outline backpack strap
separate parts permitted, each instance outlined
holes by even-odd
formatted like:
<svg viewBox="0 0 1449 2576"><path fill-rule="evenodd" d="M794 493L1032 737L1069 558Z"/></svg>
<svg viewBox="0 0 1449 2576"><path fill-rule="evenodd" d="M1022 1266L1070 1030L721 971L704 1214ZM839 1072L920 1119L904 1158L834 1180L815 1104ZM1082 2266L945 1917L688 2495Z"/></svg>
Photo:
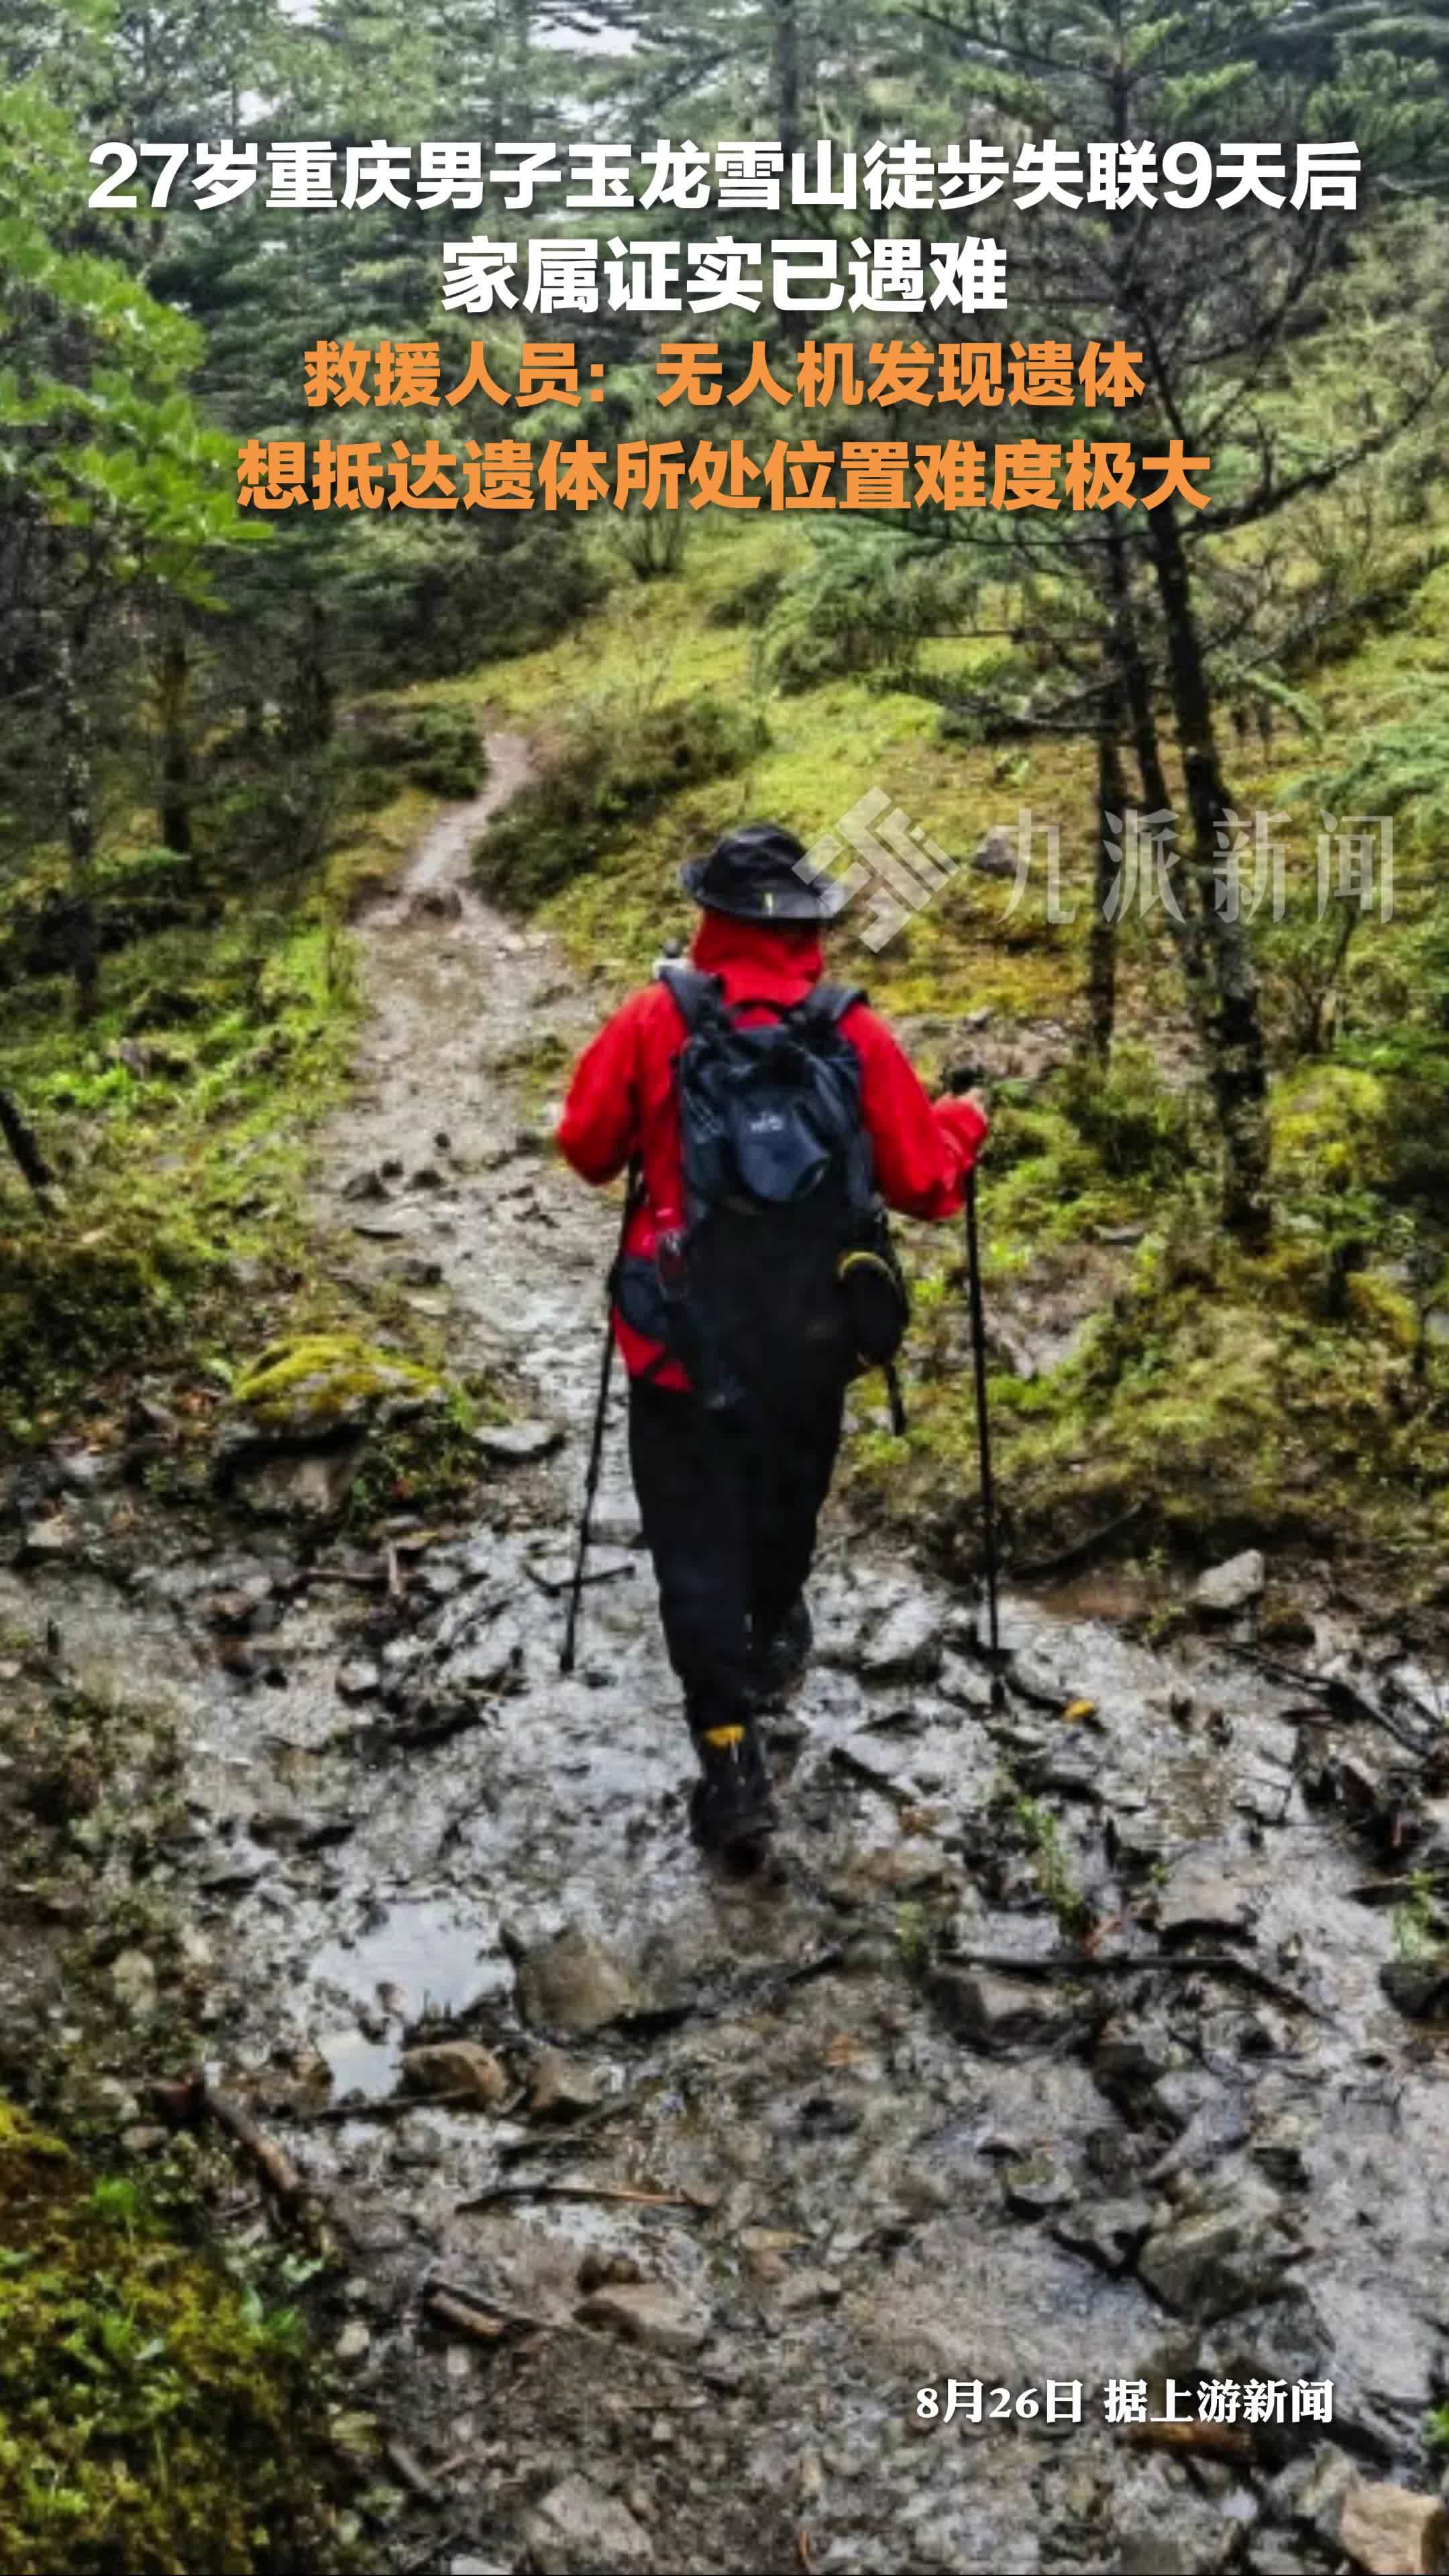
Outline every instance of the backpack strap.
<svg viewBox="0 0 1449 2576"><path fill-rule="evenodd" d="M821 978L797 1008L798 1016L807 1015L824 1026L835 1027L856 1004L867 1002L868 996L863 988L846 986Z"/></svg>
<svg viewBox="0 0 1449 2576"><path fill-rule="evenodd" d="M719 979L696 968L670 962L662 964L657 971L657 978L668 990L678 1009L691 1036L706 1019L724 1011L722 987Z"/></svg>

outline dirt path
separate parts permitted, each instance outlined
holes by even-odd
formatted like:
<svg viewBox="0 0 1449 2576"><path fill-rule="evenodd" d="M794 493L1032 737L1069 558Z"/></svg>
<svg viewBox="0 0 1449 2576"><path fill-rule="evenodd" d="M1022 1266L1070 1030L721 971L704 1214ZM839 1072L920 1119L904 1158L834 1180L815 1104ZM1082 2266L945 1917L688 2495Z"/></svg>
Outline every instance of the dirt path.
<svg viewBox="0 0 1449 2576"><path fill-rule="evenodd" d="M191 1836L166 1881L210 1958L206 2012L220 2069L318 2181L346 2248L356 2397L425 2462L441 2502L409 2500L385 2550L414 2569L1309 2569L1336 2563L1338 2498L1351 2464L1430 2484L1420 2433L1448 2323L1449 2136L1439 2049L1380 1990L1392 1915L1352 1891L1394 1871L1346 1829L1331 1764L1352 1752L1372 1794L1403 1752L1384 1732L1300 1728L1303 1693L1273 1686L1215 1642L1172 1661L1026 1601L1009 1605L1020 1679L1006 1719L990 1718L968 1601L834 1528L815 1589L819 1660L773 1740L787 1820L775 1865L743 1883L701 1866L683 1830L688 1751L658 1636L614 1419L579 1673L558 1678L559 1597L591 1410L611 1216L550 1158L545 1099L608 996L579 989L550 944L489 914L463 882L472 835L526 770L522 745L499 738L489 795L433 827L402 890L360 932L372 1016L355 1094L322 1141L323 1213L356 1264L446 1317L456 1367L506 1371L541 1454L490 1461L473 1530L403 1556L400 1600L296 1575L280 1541L153 1568L128 1587L65 1576L67 1649L92 1675L173 1711ZM1105 2381L1334 2381L1334 2424L1274 2427L1202 2460L1142 2445L1102 2421ZM418 2037L473 2040L504 2070L492 2107L405 2105L400 2056ZM269 1605L264 1686L218 1667L207 1603L250 1579ZM917 2423L916 2390L952 2377L1011 2392L982 2425ZM524 2320L481 2340L429 2320L427 2285L441 2281ZM1095 1973L1036 1975L1078 1904L1105 1925ZM1414 1774L1400 1800L1424 1858L1448 1824ZM0 1612L36 1632L48 1578L2 1578ZM1081 2383L1081 2423L1045 2421L1046 2382ZM448 2083L488 2082L484 2060L453 2060ZM1172 1964L1124 1972L1129 1950Z"/></svg>

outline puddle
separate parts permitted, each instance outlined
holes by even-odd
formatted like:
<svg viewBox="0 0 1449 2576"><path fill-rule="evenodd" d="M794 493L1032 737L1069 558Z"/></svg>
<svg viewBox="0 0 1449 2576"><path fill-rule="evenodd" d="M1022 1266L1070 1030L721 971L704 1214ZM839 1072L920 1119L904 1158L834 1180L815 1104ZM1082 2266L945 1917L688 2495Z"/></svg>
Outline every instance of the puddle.
<svg viewBox="0 0 1449 2576"><path fill-rule="evenodd" d="M341 1938L322 1947L312 1963L309 1982L331 1988L408 2026L426 2016L451 2017L510 1989L513 1972L498 1951L491 1927L461 1918L450 1901L435 1899L397 1900L377 1923L353 1939Z"/></svg>

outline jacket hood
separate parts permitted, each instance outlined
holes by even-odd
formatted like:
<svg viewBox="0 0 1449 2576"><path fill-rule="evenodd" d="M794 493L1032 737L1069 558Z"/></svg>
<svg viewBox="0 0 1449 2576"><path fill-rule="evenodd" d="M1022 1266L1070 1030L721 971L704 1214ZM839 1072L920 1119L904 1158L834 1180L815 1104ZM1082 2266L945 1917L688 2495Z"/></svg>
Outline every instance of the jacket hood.
<svg viewBox="0 0 1449 2576"><path fill-rule="evenodd" d="M727 998L733 1001L751 998L792 1002L802 999L824 971L824 959L818 929L810 923L764 927L713 911L703 914L690 948L691 962L702 972L722 976Z"/></svg>

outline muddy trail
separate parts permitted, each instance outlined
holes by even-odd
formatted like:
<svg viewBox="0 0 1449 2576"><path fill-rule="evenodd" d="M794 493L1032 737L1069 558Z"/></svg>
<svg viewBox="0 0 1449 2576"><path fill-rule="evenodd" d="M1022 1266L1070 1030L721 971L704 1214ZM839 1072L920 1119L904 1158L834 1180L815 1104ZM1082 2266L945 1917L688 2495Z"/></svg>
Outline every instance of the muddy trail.
<svg viewBox="0 0 1449 2576"><path fill-rule="evenodd" d="M24 1545L0 1589L12 1682L59 1658L70 1682L171 1746L170 1832L141 1865L122 1834L94 1869L113 2019L96 2046L131 2153L159 2144L133 2070L154 2065L173 2001L204 2028L210 2072L301 2169L343 2254L330 2331L352 2395L393 2443L394 2515L363 2526L379 2565L445 2569L1331 2569L1351 2480L1438 2491L1423 2424L1449 2374L1449 2148L1435 1874L1449 1872L1441 1678L1322 1602L1259 1657L1251 1567L1172 1653L1151 1651L1069 1594L1008 1599L1013 1687L993 1713L971 1598L832 1521L813 1590L818 1657L769 1737L786 1821L771 1863L745 1879L700 1864L684 1831L689 1758L638 1541L616 1392L577 1673L558 1676L562 1598L597 1375L602 1279L616 1215L552 1159L539 1067L553 1084L609 997L570 974L549 942L485 911L465 882L472 836L527 770L522 744L500 737L487 796L434 824L403 887L359 931L371 1015L354 1094L318 1142L319 1214L336 1257L446 1319L454 1364L507 1382L516 1418L482 1435L478 1510L467 1529L397 1528L383 1561L263 1520L206 1544L151 1519L143 1551L107 1487L71 1492L69 1548ZM86 2016L63 1960L64 1905L16 1895L4 2009L78 2038ZM1106 2421L1106 2382L1143 2382L1153 2416L1194 2415L1200 2382L1231 2383L1216 2426ZM918 2390L982 2382L981 2422L919 2415ZM1299 2385L1328 2382L1331 2422L1307 2414Z"/></svg>

